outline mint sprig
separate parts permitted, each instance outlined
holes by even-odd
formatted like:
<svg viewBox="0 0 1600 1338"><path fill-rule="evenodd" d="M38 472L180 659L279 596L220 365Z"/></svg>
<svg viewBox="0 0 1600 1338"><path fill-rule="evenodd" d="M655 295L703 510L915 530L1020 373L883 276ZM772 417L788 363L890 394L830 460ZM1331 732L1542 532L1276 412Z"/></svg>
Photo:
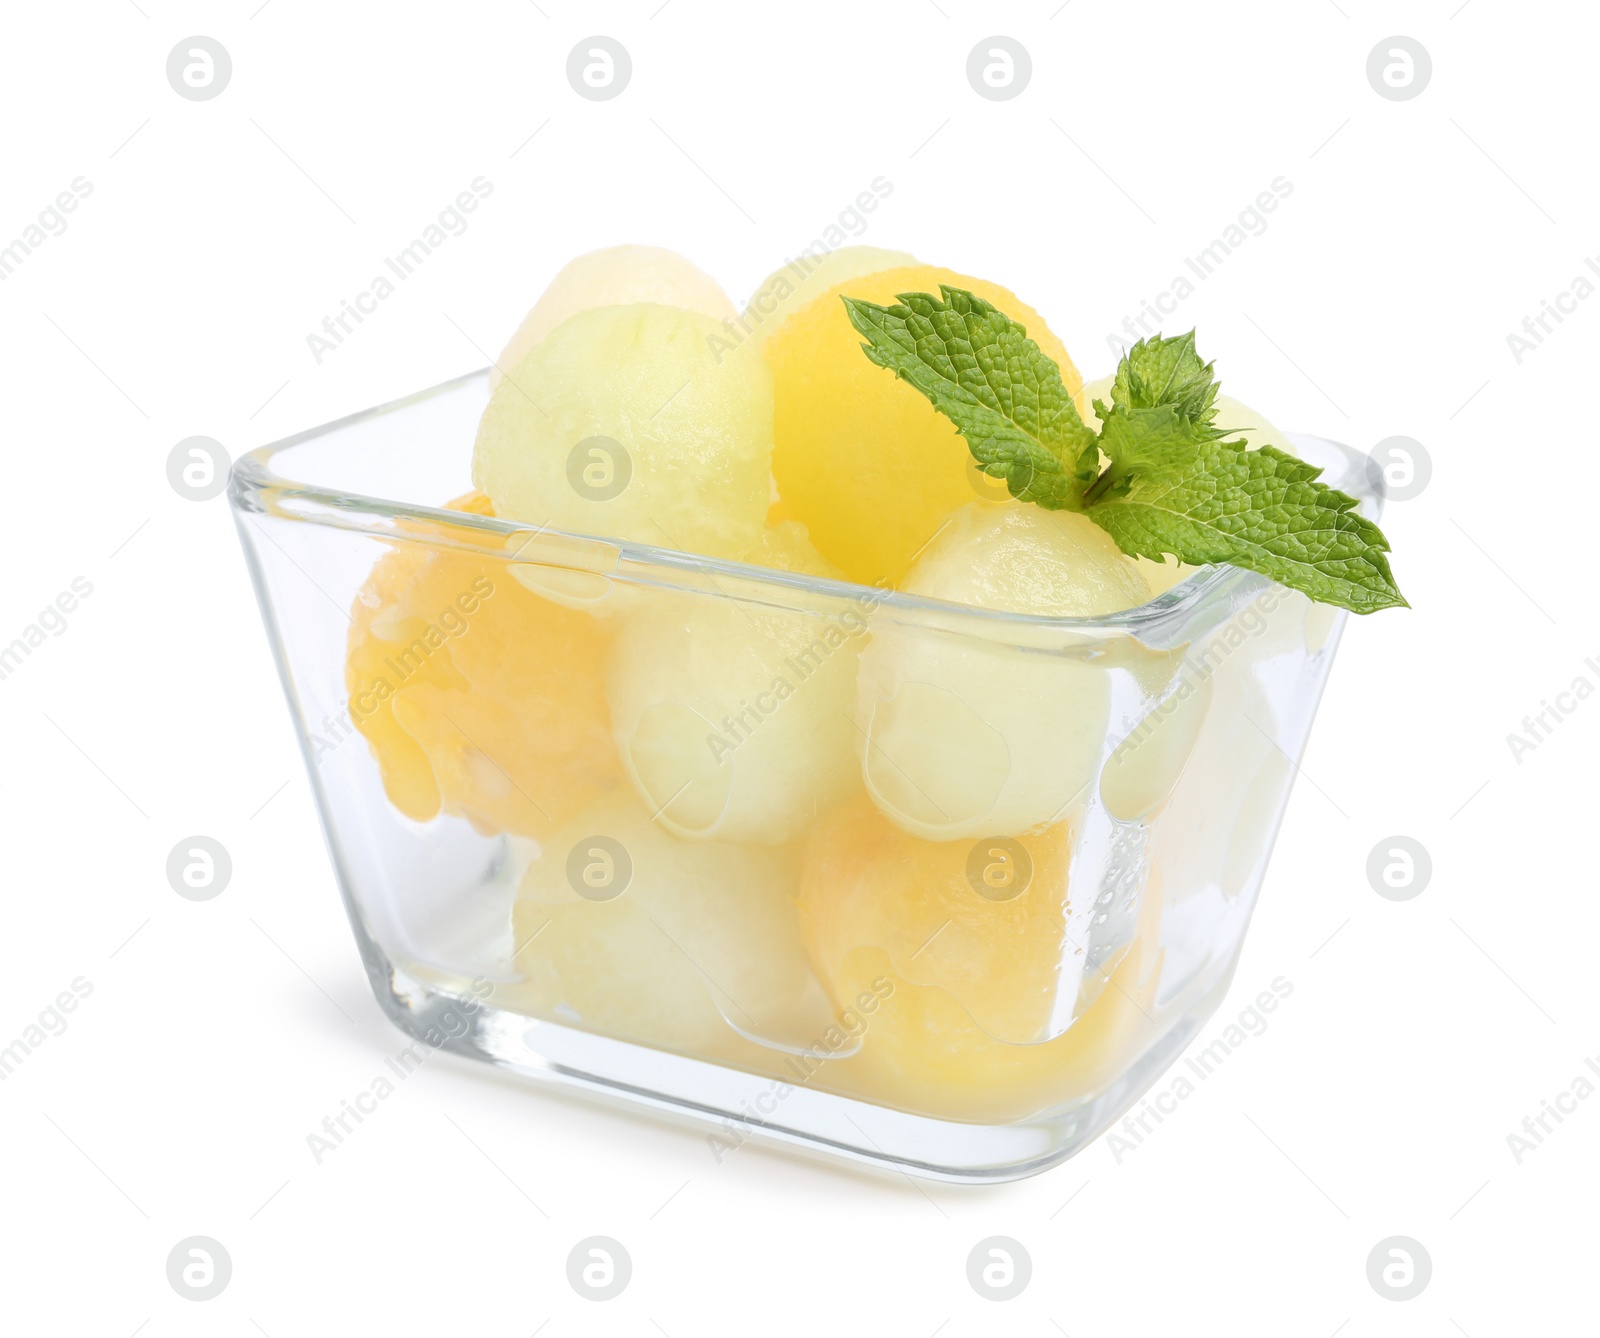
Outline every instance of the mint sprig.
<svg viewBox="0 0 1600 1338"><path fill-rule="evenodd" d="M1102 424L1098 436L1084 424L1061 380L1059 368L1017 324L991 304L965 290L942 286L942 300L925 293L903 293L894 307L844 297L851 324L868 340L862 350L870 360L912 384L955 424L983 472L1006 480L1012 497L1050 509L1080 511L1103 528L1126 554L1200 565L1225 563L1252 570L1318 600L1360 613L1406 604L1390 572L1387 541L1379 528L1356 510L1357 499L1317 481L1321 470L1269 445L1255 450L1215 424L1217 387L1212 367L1195 352L1193 333L1142 340L1123 356L1112 387L1112 404L1094 403Z"/></svg>
<svg viewBox="0 0 1600 1338"><path fill-rule="evenodd" d="M1083 510L1083 494L1100 472L1095 434L1083 422L1061 380L1059 369L1026 334L1024 328L972 293L944 287L945 302L920 293L900 294L901 306L887 307L845 297L852 323L870 342L862 347L868 359L910 382L956 425L985 474L1006 479L1013 497L1052 509Z"/></svg>

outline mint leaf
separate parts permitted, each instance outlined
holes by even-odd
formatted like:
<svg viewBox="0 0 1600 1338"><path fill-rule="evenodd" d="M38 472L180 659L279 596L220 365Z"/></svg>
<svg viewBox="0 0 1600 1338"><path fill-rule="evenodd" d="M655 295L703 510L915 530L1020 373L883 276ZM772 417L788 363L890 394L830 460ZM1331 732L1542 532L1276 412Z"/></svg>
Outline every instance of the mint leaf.
<svg viewBox="0 0 1600 1338"><path fill-rule="evenodd" d="M1114 404L1127 410L1170 405L1183 417L1202 426L1209 426L1213 418L1217 387L1212 374L1212 364L1203 364L1195 350L1193 330L1185 335L1170 339L1156 338L1139 341L1119 363L1112 389ZM1096 400L1096 411L1103 420L1106 416Z"/></svg>
<svg viewBox="0 0 1600 1338"><path fill-rule="evenodd" d="M901 294L898 305L888 307L848 297L843 298L853 327L869 341L861 347L868 358L913 385L956 425L984 473L1005 480L1013 497L1054 509L1082 510L1085 489L1099 474L1096 436L1081 420L1054 361L1043 353L1022 327L972 292L943 287L943 301L921 293Z"/></svg>
<svg viewBox="0 0 1600 1338"><path fill-rule="evenodd" d="M1169 552L1189 564L1227 563L1252 570L1317 599L1361 614L1406 603L1395 584L1386 555L1389 545L1378 527L1355 510L1357 499L1315 481L1322 471L1271 446L1248 450L1244 441L1202 436L1167 407L1124 416L1117 410L1106 421L1100 444L1114 462L1105 475L1112 480L1086 513L1128 554L1158 559Z"/></svg>
<svg viewBox="0 0 1600 1338"><path fill-rule="evenodd" d="M1103 528L1126 554L1159 560L1169 554L1191 565L1228 564L1252 570L1318 600L1361 613L1407 604L1393 580L1382 530L1358 512L1356 499L1317 481L1321 470L1269 445L1253 450L1215 423L1218 383L1195 349L1194 333L1141 340L1122 359L1112 386L1112 404L1094 403L1102 422L1098 438L1083 424L1061 382L1059 370L1015 322L970 292L943 286L943 301L923 293L902 294L895 308L844 298L852 323L867 339L865 356L914 385L955 424L984 472L1007 479L1012 496L1046 508L1081 511Z"/></svg>
<svg viewBox="0 0 1600 1338"><path fill-rule="evenodd" d="M1192 565L1226 563L1255 571L1318 600L1362 613L1405 604L1389 569L1387 539L1373 522L1358 514L1356 499L1316 481L1323 471L1269 445L1254 451L1213 424L1217 391L1211 365L1199 360L1192 331L1180 337L1140 340L1121 361L1112 389L1113 406L1095 405L1102 419L1099 448L1110 463L1088 492L1088 516L1108 532L1126 554L1161 559L1167 552Z"/></svg>

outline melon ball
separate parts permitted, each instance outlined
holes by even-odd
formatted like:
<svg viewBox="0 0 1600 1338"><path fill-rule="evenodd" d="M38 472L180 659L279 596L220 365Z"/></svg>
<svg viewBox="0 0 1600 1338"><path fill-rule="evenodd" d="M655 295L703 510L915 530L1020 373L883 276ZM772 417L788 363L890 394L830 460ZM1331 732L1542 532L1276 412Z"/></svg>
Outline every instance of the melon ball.
<svg viewBox="0 0 1600 1338"><path fill-rule="evenodd" d="M912 835L938 841L1018 833L1059 819L1084 800L1106 745L1113 667L1064 651L1018 645L1003 625L986 638L971 631L917 625L898 610L880 609L872 620L872 640L860 660L857 707L863 781L878 807L891 822ZM1112 614L1148 601L1149 587L1108 536L1084 516L1023 504L974 502L956 513L912 569L904 588L915 595L1024 614L1078 618Z"/></svg>
<svg viewBox="0 0 1600 1338"><path fill-rule="evenodd" d="M771 592L737 599L726 581L710 578L703 593L653 591L636 603L617 636L607 663L606 686L618 752L637 793L666 829L688 839L776 844L792 840L814 818L858 784L853 719L857 659L868 626L861 610L797 594L787 601ZM811 546L801 525L787 521L769 528L745 562L807 575L837 577Z"/></svg>
<svg viewBox="0 0 1600 1338"><path fill-rule="evenodd" d="M1015 897L991 900L974 890L974 858L995 859L985 842L925 842L902 832L864 800L848 802L821 820L808 840L798 899L802 933L817 974L839 1006L873 1001L859 1054L828 1071L834 1087L893 1108L979 1123L1009 1122L1097 1095L1153 1040L1158 1028L1155 995L1159 949L1150 915L1129 950L1111 969L1113 983L1086 1007L1076 996L1083 958L1064 917L1073 900L1084 895L1070 883L1070 825L1040 829L1021 843L1031 859L1031 877Z"/></svg>
<svg viewBox="0 0 1600 1338"><path fill-rule="evenodd" d="M531 351L496 389L480 423L473 463L474 482L492 501L496 515L540 526L735 559L758 541L769 505L772 408L771 378L759 358L716 360L711 340L726 333L712 317L679 308L649 303L590 309L568 319Z"/></svg>
<svg viewBox="0 0 1600 1338"><path fill-rule="evenodd" d="M819 552L851 580L868 585L900 583L910 565L952 511L979 496L992 496L998 481L978 473L966 441L919 390L868 360L842 300L848 296L888 305L908 291L939 293L942 284L971 291L1022 324L1044 353L1056 362L1068 394L1077 392L1082 382L1066 351L1038 314L1009 289L934 266L913 265L842 279L790 314L760 348L774 377L774 473L785 516L805 523Z"/></svg>
<svg viewBox="0 0 1600 1338"><path fill-rule="evenodd" d="M1159 596L1174 588L1201 569L1181 562L1167 556L1159 561L1139 556L1132 560L1150 588L1152 596Z"/></svg>
<svg viewBox="0 0 1600 1338"><path fill-rule="evenodd" d="M786 1019L804 1007L814 987L800 938L793 899L798 873L795 851L677 840L664 831L632 793L623 788L593 803L550 840L526 872L512 913L518 966L523 976L516 1003L524 1011L637 1042L693 1052L786 1026Z"/></svg>
<svg viewBox="0 0 1600 1338"><path fill-rule="evenodd" d="M1252 450L1269 444L1282 452L1293 455L1297 452L1283 432L1250 407L1228 396L1219 394L1215 402L1217 412L1215 423L1220 427L1242 435Z"/></svg>
<svg viewBox="0 0 1600 1338"><path fill-rule="evenodd" d="M788 318L837 285L885 270L915 266L918 261L908 253L867 246L851 246L835 250L820 257L799 256L772 273L756 288L745 308L742 319L758 346L778 333Z"/></svg>
<svg viewBox="0 0 1600 1338"><path fill-rule="evenodd" d="M1212 689L1210 677L1188 674L1179 676L1175 684L1146 712L1114 750L1102 770L1100 786L1101 799L1107 811L1119 821L1130 822L1151 817L1171 796L1188 764L1211 705Z"/></svg>
<svg viewBox="0 0 1600 1338"><path fill-rule="evenodd" d="M1069 870L1073 832L1062 822L988 850L989 841L927 842L895 829L862 794L817 823L808 842L800 903L802 931L820 979L843 1001L851 996L839 986L847 956L859 947L881 948L897 976L913 984L935 986L947 992L989 1036L1023 1045L1056 1035L1070 1019L1083 965L1068 932Z"/></svg>
<svg viewBox="0 0 1600 1338"><path fill-rule="evenodd" d="M555 829L589 800L621 783L601 681L606 642L593 620L539 597L508 576L508 565L448 546L452 538L476 539L441 522L434 530L417 527L416 542L399 543L376 563L353 606L345 673L352 720L369 741L391 803L409 818L424 823L442 812L464 817L478 829L540 837ZM449 508L480 515L492 514L481 494L449 502Z"/></svg>
<svg viewBox="0 0 1600 1338"><path fill-rule="evenodd" d="M721 321L735 316L735 308L717 282L684 257L670 250L642 245L620 245L591 252L573 259L555 276L506 345L490 372L490 390L555 328L580 311L603 306L657 303L700 312Z"/></svg>

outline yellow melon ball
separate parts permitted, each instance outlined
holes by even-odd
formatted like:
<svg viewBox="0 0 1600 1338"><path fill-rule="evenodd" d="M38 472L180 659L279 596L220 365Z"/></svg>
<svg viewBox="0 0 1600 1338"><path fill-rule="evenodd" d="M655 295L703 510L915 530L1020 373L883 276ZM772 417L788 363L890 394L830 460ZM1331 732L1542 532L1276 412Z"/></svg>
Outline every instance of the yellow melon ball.
<svg viewBox="0 0 1600 1338"><path fill-rule="evenodd" d="M525 873L512 915L518 966L524 980L515 993L519 1010L617 1037L692 1053L792 1029L792 1017L806 1013L815 988L799 937L795 907L796 851L676 840L660 827L632 793L624 789L598 799L549 840Z"/></svg>
<svg viewBox="0 0 1600 1338"><path fill-rule="evenodd" d="M1016 644L1006 629L958 631L917 625L894 610L882 607L873 618L871 643L861 657L857 707L863 780L881 811L904 831L933 841L1015 834L1059 819L1084 800L1107 745L1113 667L1091 654L1049 653ZM1031 504L974 502L956 513L909 574L904 587L912 594L1017 613L1080 618L1115 613L1147 601L1149 587L1106 534L1080 514L1045 511Z"/></svg>
<svg viewBox="0 0 1600 1338"><path fill-rule="evenodd" d="M767 594L763 599L713 576L702 593L650 591L625 619L608 659L606 681L616 743L625 768L639 795L665 828L684 838L776 844L792 840L815 817L859 784L852 719L857 658L867 625L861 611L795 595ZM788 521L769 528L744 561L800 574L836 577L807 541L803 526Z"/></svg>
<svg viewBox="0 0 1600 1338"><path fill-rule="evenodd" d="M449 528L441 525L428 542L404 542L380 559L354 603L346 666L351 718L372 746L390 801L411 820L428 821L442 812L468 818L478 829L541 836L554 830L582 805L620 780L601 684L605 641L593 620L541 598L508 577L506 564L445 547ZM452 508L490 515L486 500L479 495L452 502Z"/></svg>
<svg viewBox="0 0 1600 1338"><path fill-rule="evenodd" d="M869 993L876 996L857 1055L828 1067L829 1085L899 1108L985 1123L1017 1119L1097 1092L1132 1059L1154 1012L1148 957L1137 941L1129 952L1101 968L1085 968L1083 950L1065 927L1076 897L1068 876L1071 830L1065 823L1034 834L1008 848L994 842L926 842L898 830L863 799L846 804L819 823L808 842L799 895L802 932L816 972L836 1002L849 1008ZM1110 970L1112 983L1080 1010L1079 998L1086 976Z"/></svg>
<svg viewBox="0 0 1600 1338"><path fill-rule="evenodd" d="M400 544L378 560L352 607L345 672L348 709L352 723L367 739L380 770L384 791L395 808L414 821L429 821L440 812L440 793L427 753L394 717L393 700L399 673L385 662L409 643L411 633L433 625L428 619L441 613L442 608L430 608L427 618L413 619L407 595L432 566L432 552L420 544ZM420 674L448 681L447 658L435 658L425 642L413 656L407 679L415 686ZM442 592L454 618L462 616L457 597L476 605L471 579L458 590Z"/></svg>
<svg viewBox="0 0 1600 1338"><path fill-rule="evenodd" d="M701 313L655 304L600 307L577 314L550 333L496 389L479 425L472 476L500 516L560 530L636 542L735 559L757 543L769 505L772 404L770 376L759 358L728 359L719 366L711 341L725 332L719 323Z"/></svg>
<svg viewBox="0 0 1600 1338"><path fill-rule="evenodd" d="M591 252L573 259L557 273L506 345L490 372L490 390L555 328L580 311L603 306L657 303L700 312L721 321L735 316L735 308L717 282L684 257L667 249L638 245L620 245Z"/></svg>
<svg viewBox="0 0 1600 1338"><path fill-rule="evenodd" d="M805 523L819 552L855 582L896 584L948 515L985 488L964 439L917 389L867 360L841 300L845 295L891 305L901 293L916 291L938 295L941 284L971 290L1022 324L1041 349L1058 363L1067 392L1076 393L1082 382L1067 353L1036 311L999 285L936 267L908 266L843 280L790 316L761 348L773 371L775 413L773 469L786 516Z"/></svg>
<svg viewBox="0 0 1600 1338"><path fill-rule="evenodd" d="M800 256L774 271L755 290L742 313L741 324L757 346L774 336L791 316L837 285L885 270L911 267L917 264L916 258L908 253L867 246L841 247L820 257Z"/></svg>
<svg viewBox="0 0 1600 1338"><path fill-rule="evenodd" d="M804 888L802 907L807 946L825 980L835 978L846 955L863 944L883 949L895 973L911 983L943 987L990 1035L1016 1044L1046 1039L1072 1011L1081 966L1065 943L1071 827L1062 822L1015 840L982 837L976 841L926 842L896 830L862 796L825 819L810 851L820 866ZM830 882L844 850L884 876L872 896L841 897Z"/></svg>

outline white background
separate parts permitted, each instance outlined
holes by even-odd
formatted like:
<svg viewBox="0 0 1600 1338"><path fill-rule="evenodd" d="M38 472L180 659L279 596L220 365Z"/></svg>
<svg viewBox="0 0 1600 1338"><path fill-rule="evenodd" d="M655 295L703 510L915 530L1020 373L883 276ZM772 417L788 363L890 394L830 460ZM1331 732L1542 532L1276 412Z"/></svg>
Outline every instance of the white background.
<svg viewBox="0 0 1600 1338"><path fill-rule="evenodd" d="M1600 251L1592 137L1600 24L1579 4L1263 0L1212 4L883 0L797 5L496 0L454 5L91 0L3 9L1 245L82 175L94 191L0 286L0 437L6 485L0 642L82 575L94 591L0 689L4 842L0 1047L82 976L93 994L0 1085L0 1329L25 1334L716 1334L1469 1334L1593 1332L1600 1095L1585 1100L1519 1165L1506 1140L1600 1056L1593 770L1600 696L1518 763L1506 736L1580 674L1600 686L1592 501L1600 487L1593 388L1600 302L1584 303L1518 364L1505 339ZM438 1056L319 1166L305 1138L404 1044L371 1001L338 899L225 501L186 502L167 485L165 457L181 437L213 435L234 453L484 364L565 259L622 240L680 248L741 298L882 174L895 188L862 239L1008 284L1044 312L1090 377L1110 369L1106 336L1280 175L1294 193L1182 308L1230 391L1281 424L1359 445L1404 433L1432 453L1431 485L1387 514L1399 580L1414 606L1350 625L1232 991L1200 1045L1280 974L1294 994L1142 1147L1118 1160L1103 1140L1036 1180L977 1192L869 1178L746 1147L718 1166L701 1137L534 1091L457 1058ZM305 338L479 174L495 187L470 224L320 366ZM621 1239L635 1262L631 1287L603 1306L578 1298L563 1274L572 1243L594 1233ZM564 78L567 51L590 33L612 34L632 53L633 82L612 102L583 101ZM986 102L965 81L967 52L989 33L1012 34L1032 53L1032 84L1014 101ZM1035 1261L1030 1288L1004 1305L978 1298L964 1274L972 1244L997 1233L1023 1241ZM165 81L166 54L188 34L211 35L232 53L233 81L215 101L186 102ZM191 904L166 884L167 851L193 832L223 841L235 870L222 897ZM1367 53L1389 34L1411 35L1432 53L1433 81L1414 101L1385 101L1366 82ZM180 1299L164 1276L172 1244L196 1233L225 1243L234 1278L215 1301ZM1395 904L1368 886L1367 853L1393 833L1422 841L1435 869L1422 896ZM1367 1284L1368 1251L1395 1233L1422 1241L1435 1271L1421 1297L1397 1304Z"/></svg>

